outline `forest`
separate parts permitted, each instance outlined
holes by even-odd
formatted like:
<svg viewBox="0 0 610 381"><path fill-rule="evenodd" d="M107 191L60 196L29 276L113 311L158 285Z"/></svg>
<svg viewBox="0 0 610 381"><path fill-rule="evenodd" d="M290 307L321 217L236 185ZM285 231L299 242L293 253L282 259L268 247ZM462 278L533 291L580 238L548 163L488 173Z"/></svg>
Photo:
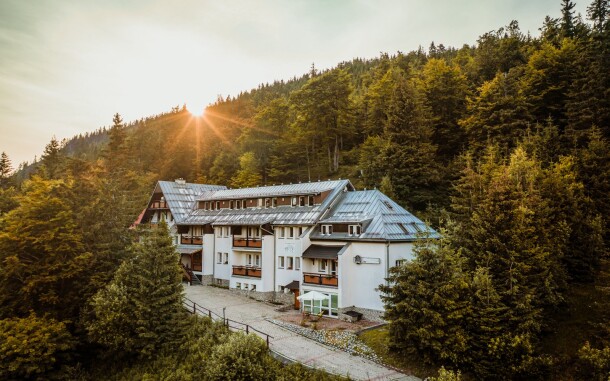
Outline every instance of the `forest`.
<svg viewBox="0 0 610 381"><path fill-rule="evenodd" d="M347 178L359 189L376 187L441 232L441 240L419 244L415 261L392 269L389 286L382 286L392 349L404 357L445 369L465 379L575 379L608 380L610 373L610 145L610 2L595 0L588 6L586 17L575 16L573 1L561 0L561 18L544 18L537 37L522 32L517 21L481 35L475 44L452 48L434 41L428 48L342 62L325 71L312 66L309 72L289 80L274 81L233 96L221 96L199 117L180 105L165 113L126 123L117 113L109 126L69 140L49 142L39 159L14 168L7 154L0 156L0 379L108 379L108 368L114 379L149 379L151 374L167 374L168 379L190 379L195 374L223 380L231 369L221 368L235 345L251 352L253 360L232 379L247 379L268 366L276 379L320 379L323 375L273 363L254 339L231 335L209 322L186 318L174 298L181 293L173 277L177 265L165 264L168 305L174 308L153 328L138 314L155 313L154 302L145 290L144 254L157 249L133 242L142 234L162 247L167 244L162 233L128 229L143 208L155 181L183 178L187 181L241 187ZM190 361L175 361L183 353Z"/></svg>

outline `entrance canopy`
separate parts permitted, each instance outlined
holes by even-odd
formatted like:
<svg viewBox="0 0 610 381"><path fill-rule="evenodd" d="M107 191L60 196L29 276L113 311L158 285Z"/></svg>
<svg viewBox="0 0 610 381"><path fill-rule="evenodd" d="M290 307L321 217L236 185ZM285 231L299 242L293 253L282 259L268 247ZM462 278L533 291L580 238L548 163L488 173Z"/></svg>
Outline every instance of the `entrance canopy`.
<svg viewBox="0 0 610 381"><path fill-rule="evenodd" d="M338 254L344 246L327 246L311 244L305 251L302 255L303 258L326 259L338 259Z"/></svg>
<svg viewBox="0 0 610 381"><path fill-rule="evenodd" d="M310 291L298 297L299 301L315 301L328 300L329 296L316 291Z"/></svg>

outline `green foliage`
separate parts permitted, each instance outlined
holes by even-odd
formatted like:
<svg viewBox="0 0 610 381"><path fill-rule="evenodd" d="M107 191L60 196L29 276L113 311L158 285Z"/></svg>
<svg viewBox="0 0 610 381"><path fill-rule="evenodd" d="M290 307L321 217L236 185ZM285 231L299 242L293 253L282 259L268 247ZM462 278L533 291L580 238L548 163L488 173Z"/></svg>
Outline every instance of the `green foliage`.
<svg viewBox="0 0 610 381"><path fill-rule="evenodd" d="M106 346L115 353L130 353L150 358L160 349L178 345L183 338L186 314L182 306L182 292L181 275L174 247L164 222L141 238L142 242L134 244L131 249L132 256L120 266L113 280L95 295L92 301L92 315L86 323L87 330L92 341Z"/></svg>
<svg viewBox="0 0 610 381"><path fill-rule="evenodd" d="M226 342L215 347L206 365L206 375L208 380L243 380L270 379L269 368L273 360L269 357L264 341L255 335L247 335L239 333L230 336Z"/></svg>
<svg viewBox="0 0 610 381"><path fill-rule="evenodd" d="M6 153L2 152L0 156L0 189L6 189L10 184L10 176L13 170L11 161Z"/></svg>
<svg viewBox="0 0 610 381"><path fill-rule="evenodd" d="M435 377L430 377L426 378L426 381L461 381L462 377L461 376L461 372L459 371L455 372L451 370L448 370L443 367L442 366L439 370L438 375Z"/></svg>
<svg viewBox="0 0 610 381"><path fill-rule="evenodd" d="M66 375L67 366L70 362L75 345L75 341L67 330L64 324L53 319L39 318L34 313L24 318L15 318L0 320L0 379L10 380L69 379Z"/></svg>
<svg viewBox="0 0 610 381"><path fill-rule="evenodd" d="M0 275L0 316L6 317L17 316L26 316L31 311L40 314L48 314L55 319L76 321L81 307L87 295L84 291L87 281L87 265L91 262L92 255L84 249L81 236L75 223L73 212L67 200L71 185L61 180L45 180L36 176L24 184L24 194L18 197L19 206L3 216L0 237L0 258L2 269Z"/></svg>
<svg viewBox="0 0 610 381"><path fill-rule="evenodd" d="M253 152L245 152L240 158L240 168L237 172L231 183L233 187L239 188L246 187L254 187L260 185L262 182L262 177L256 161L255 156Z"/></svg>
<svg viewBox="0 0 610 381"><path fill-rule="evenodd" d="M586 342L584 346L579 350L578 355L581 361L585 362L590 367L593 379L601 381L605 381L610 378L610 347L606 347L602 349L591 348L589 342Z"/></svg>

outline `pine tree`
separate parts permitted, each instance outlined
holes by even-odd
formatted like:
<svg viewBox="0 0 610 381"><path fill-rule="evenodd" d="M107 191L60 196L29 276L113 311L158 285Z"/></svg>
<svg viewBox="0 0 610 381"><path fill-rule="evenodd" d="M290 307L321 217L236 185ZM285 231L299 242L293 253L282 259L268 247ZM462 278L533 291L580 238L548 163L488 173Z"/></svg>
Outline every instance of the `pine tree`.
<svg viewBox="0 0 610 381"><path fill-rule="evenodd" d="M8 188L10 180L10 176L13 170L11 161L6 153L2 152L0 156L0 189L4 189Z"/></svg>
<svg viewBox="0 0 610 381"><path fill-rule="evenodd" d="M54 136L50 142L46 145L42 156L40 161L41 165L41 170L40 174L45 177L49 179L57 179L61 178L64 161L64 156L61 151L61 147L60 144Z"/></svg>
<svg viewBox="0 0 610 381"><path fill-rule="evenodd" d="M449 245L445 237L438 242L424 241L416 244L414 251L415 257L413 261L391 269L388 284L379 286L385 306L385 319L389 321L389 329L392 349L405 353L417 354L429 362L456 365L470 362L469 345L470 340L467 323L472 312L470 308L469 295L470 282L463 257Z"/></svg>
<svg viewBox="0 0 610 381"><path fill-rule="evenodd" d="M82 239L74 220L73 211L66 200L69 196L69 187L61 180L46 180L36 176L24 184L24 194L18 197L19 206L3 216L3 228L0 232L0 262L2 269L0 278L0 316L25 316L32 311L41 315L47 314L60 321L76 321L85 299L89 265L93 256L84 250Z"/></svg>
<svg viewBox="0 0 610 381"><path fill-rule="evenodd" d="M170 348L180 343L185 331L186 313L182 306L183 289L181 282L182 275L178 262L178 258L166 225L164 221L142 237L141 243L134 244L131 250L132 257L121 265L114 278L108 286L98 292L93 299L92 304L93 315L86 324L91 340L106 346L116 354L138 354L143 357L153 357L161 348Z"/></svg>
<svg viewBox="0 0 610 381"><path fill-rule="evenodd" d="M562 5L561 12L562 13L561 24L562 35L564 38L569 37L573 37L575 28L574 23L573 13L574 13L573 9L575 5L572 1L568 0L562 0L561 5Z"/></svg>
<svg viewBox="0 0 610 381"><path fill-rule="evenodd" d="M440 175L436 157L436 147L432 142L432 129L429 115L422 102L422 97L416 90L414 84L403 77L395 86L389 113L388 122L385 128L384 136L388 143L385 147L383 155L395 194L399 201L415 210L424 210L428 204L440 202L439 189Z"/></svg>

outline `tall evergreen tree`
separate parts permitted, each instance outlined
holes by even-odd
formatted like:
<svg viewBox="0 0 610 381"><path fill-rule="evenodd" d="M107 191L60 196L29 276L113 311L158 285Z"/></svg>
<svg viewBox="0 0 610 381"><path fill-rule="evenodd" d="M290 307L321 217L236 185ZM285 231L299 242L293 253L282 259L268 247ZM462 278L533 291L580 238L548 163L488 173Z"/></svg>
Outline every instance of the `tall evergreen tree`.
<svg viewBox="0 0 610 381"><path fill-rule="evenodd" d="M8 188L10 176L13 170L11 161L6 153L2 152L0 156L0 189L4 189Z"/></svg>
<svg viewBox="0 0 610 381"><path fill-rule="evenodd" d="M142 237L141 243L134 244L131 250L132 257L121 265L111 283L95 295L92 301L93 316L88 320L87 327L90 337L93 341L106 346L115 353L137 354L143 357L153 357L161 348L170 348L179 344L185 332L186 314L182 306L183 289L181 281L182 275L175 250L166 224L162 222Z"/></svg>
<svg viewBox="0 0 610 381"><path fill-rule="evenodd" d="M561 25L562 35L565 39L565 37L573 37L575 28L574 23L574 13L573 9L576 5L570 0L562 0L561 5L561 14L562 12Z"/></svg>

